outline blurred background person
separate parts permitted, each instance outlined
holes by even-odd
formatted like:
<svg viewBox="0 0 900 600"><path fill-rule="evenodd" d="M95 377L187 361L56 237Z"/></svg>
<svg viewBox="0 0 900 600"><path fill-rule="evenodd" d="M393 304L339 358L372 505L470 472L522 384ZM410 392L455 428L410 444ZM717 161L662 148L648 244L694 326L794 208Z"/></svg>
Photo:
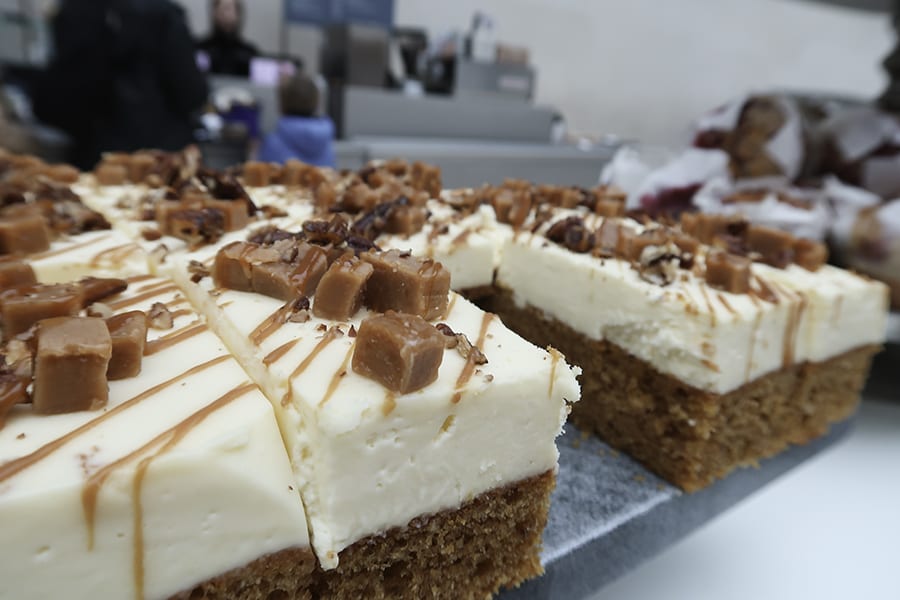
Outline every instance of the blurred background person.
<svg viewBox="0 0 900 600"><path fill-rule="evenodd" d="M169 0L64 0L53 22L54 57L35 85L33 99L35 116L67 132L74 139L69 161L82 168L91 168L105 151L132 151L144 148L177 150L192 142L192 116L206 101L208 89L205 79L196 67L192 40L181 8Z"/></svg>
<svg viewBox="0 0 900 600"><path fill-rule="evenodd" d="M249 76L251 60L259 54L256 46L241 37L244 17L244 6L240 0L212 0L210 10L212 25L212 30L208 36L197 44L197 49L205 53L209 71L217 74L243 76Z"/></svg>
<svg viewBox="0 0 900 600"><path fill-rule="evenodd" d="M264 138L258 157L261 161L282 163L291 158L313 165L334 167L336 163L334 149L335 128L331 118L316 116L319 99L319 91L313 80L302 72L282 80L279 89L280 106L282 115L279 119L274 130Z"/></svg>

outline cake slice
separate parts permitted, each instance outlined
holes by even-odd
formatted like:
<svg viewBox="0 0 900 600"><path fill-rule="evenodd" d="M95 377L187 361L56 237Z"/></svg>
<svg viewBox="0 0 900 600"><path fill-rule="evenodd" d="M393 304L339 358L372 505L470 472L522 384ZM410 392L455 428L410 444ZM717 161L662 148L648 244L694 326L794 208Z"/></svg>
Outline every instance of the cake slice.
<svg viewBox="0 0 900 600"><path fill-rule="evenodd" d="M8 340L0 388L0 516L7 541L0 562L0 596L20 598L236 598L309 597L314 566L301 499L269 402L171 282L144 275L116 281L92 280L95 303L73 315L39 320L32 338ZM39 301L59 303L83 284L47 286ZM2 297L4 328L10 331L9 294ZM127 283L127 291L107 297L95 293L99 286L112 291ZM48 306L19 307L39 316Z"/></svg>
<svg viewBox="0 0 900 600"><path fill-rule="evenodd" d="M503 249L497 280L499 292L491 305L514 330L538 344L552 344L583 369L583 400L573 408L572 422L634 456L654 471L687 490L697 490L739 466L751 464L792 444L807 442L855 410L871 358L885 340L886 292L883 285L823 264L826 254L821 244L750 224L736 217L687 214L681 226L654 222L641 215L625 218L624 211L587 203L567 209L547 202L513 230Z"/></svg>
<svg viewBox="0 0 900 600"><path fill-rule="evenodd" d="M321 593L329 597L485 597L540 573L539 548L557 463L556 437L579 390L573 371L556 351L541 351L512 333L495 316L448 292L449 276L440 264L403 253L358 249L345 239L320 247L299 235L272 243L234 243L222 248L204 248L168 261L173 275L272 402L299 482L316 554L323 569ZM201 277L188 265L209 264L211 274ZM284 293L285 280L307 292Z"/></svg>

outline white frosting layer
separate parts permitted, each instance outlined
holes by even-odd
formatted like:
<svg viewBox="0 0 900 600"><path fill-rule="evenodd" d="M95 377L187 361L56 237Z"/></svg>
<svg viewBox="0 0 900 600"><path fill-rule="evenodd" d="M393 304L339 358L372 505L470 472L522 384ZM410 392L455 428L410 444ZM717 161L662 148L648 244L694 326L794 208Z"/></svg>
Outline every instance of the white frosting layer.
<svg viewBox="0 0 900 600"><path fill-rule="evenodd" d="M89 275L100 276L122 276L143 274L147 272L147 257L138 244L128 236L116 230L89 232L72 236L65 236L52 242L50 249L41 253L29 255L28 260L39 280L69 281Z"/></svg>
<svg viewBox="0 0 900 600"><path fill-rule="evenodd" d="M783 270L754 264L754 289L761 293L766 283L778 297L778 303L765 302L752 294L733 294L713 289L692 275L664 287L644 280L628 262L573 253L539 236L520 235L507 241L497 279L500 286L511 290L517 302L533 306L592 339L610 341L659 370L697 388L720 393L731 391L762 375L802 361L820 361L858 347L884 342L886 293L884 286L827 265L813 274L795 265Z"/></svg>
<svg viewBox="0 0 900 600"><path fill-rule="evenodd" d="M460 382L458 400L453 402L465 361L456 350L446 350L437 381L414 393L395 397L378 383L355 373L350 366L355 339L347 334L352 323L356 328L368 313L362 309L351 322L339 324L344 336L323 331L335 323L314 318L305 323L284 323L262 341L252 332L283 303L265 296L227 290L212 295L209 277L197 285L188 282L185 270L179 276L195 303L204 305L212 324L273 402L301 486L315 550L324 568L336 567L339 552L359 539L407 524L412 518L455 507L481 493L556 468L558 454L554 443L566 416L566 401L576 401L580 393L573 370L561 359L529 344L462 298L454 295L452 308L444 321L483 349L490 362L477 368L469 381Z"/></svg>
<svg viewBox="0 0 900 600"><path fill-rule="evenodd" d="M144 358L140 376L110 382L109 404L102 410L50 416L33 415L29 406L16 407L0 432L0 517L8 543L0 547L0 598L165 598L272 552L309 545L304 512L270 404L214 334L204 330ZM168 303L176 318L172 331L149 330L150 341L203 325L184 298L167 281L152 279L133 283L124 297L147 296L132 305L117 299L108 302L121 310L147 310L154 301ZM17 461L38 452L47 454L18 472L13 472ZM96 486L98 490L94 511L84 495ZM142 462L147 469L142 479L138 474Z"/></svg>

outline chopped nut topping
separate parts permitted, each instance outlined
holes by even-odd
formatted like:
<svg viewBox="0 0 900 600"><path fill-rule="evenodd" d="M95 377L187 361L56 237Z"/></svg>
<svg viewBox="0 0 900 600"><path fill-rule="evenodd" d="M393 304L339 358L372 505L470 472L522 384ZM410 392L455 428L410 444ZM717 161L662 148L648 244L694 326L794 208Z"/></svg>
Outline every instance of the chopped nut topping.
<svg viewBox="0 0 900 600"><path fill-rule="evenodd" d="M576 216L572 216L556 222L551 225L546 233L546 237L550 240L563 246L575 252L582 253L590 251L594 245L594 236L585 225L583 219Z"/></svg>
<svg viewBox="0 0 900 600"><path fill-rule="evenodd" d="M156 228L146 228L141 231L141 235L144 240L149 241L156 241L161 239L162 235L161 231Z"/></svg>
<svg viewBox="0 0 900 600"><path fill-rule="evenodd" d="M644 246L638 264L641 278L651 283L664 286L674 281L677 277L682 252L679 247L671 242L667 242L663 245Z"/></svg>
<svg viewBox="0 0 900 600"><path fill-rule="evenodd" d="M273 205L263 205L259 209L264 218L269 219L284 217L288 215L288 213L281 209Z"/></svg>
<svg viewBox="0 0 900 600"><path fill-rule="evenodd" d="M167 211L165 215L165 221L161 224L161 228L165 233L186 241L192 249L218 241L225 232L225 217L221 210L209 208L195 209L178 209Z"/></svg>
<svg viewBox="0 0 900 600"><path fill-rule="evenodd" d="M149 326L155 329L162 330L170 330L174 325L174 320L172 315L167 306L160 302L154 302L151 306L146 316L146 321Z"/></svg>
<svg viewBox="0 0 900 600"><path fill-rule="evenodd" d="M358 332L352 362L353 371L380 383L391 391L404 394L420 389L436 380L444 351L444 335L420 317L391 311L385 314L369 317L362 322Z"/></svg>
<svg viewBox="0 0 900 600"><path fill-rule="evenodd" d="M7 370L4 368L0 370L0 429L5 424L5 420L9 412L18 404L27 403L30 399L27 388L31 381L31 377L23 377ZM25 437L21 433L20 436Z"/></svg>
<svg viewBox="0 0 900 600"><path fill-rule="evenodd" d="M211 275L210 270L202 263L196 260L190 260L188 264L187 269L191 276L190 280L194 283L199 283L204 278Z"/></svg>
<svg viewBox="0 0 900 600"><path fill-rule="evenodd" d="M112 352L111 336L103 319L87 317L58 317L40 321L37 332L37 351L35 359L33 405L35 412L42 414L53 414L103 408L107 402L108 392L106 373Z"/></svg>

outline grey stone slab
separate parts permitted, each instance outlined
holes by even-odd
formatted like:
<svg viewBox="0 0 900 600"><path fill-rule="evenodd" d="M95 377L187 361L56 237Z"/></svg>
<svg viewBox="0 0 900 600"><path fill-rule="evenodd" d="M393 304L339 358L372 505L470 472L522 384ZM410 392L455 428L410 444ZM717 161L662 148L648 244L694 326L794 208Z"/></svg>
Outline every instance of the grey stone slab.
<svg viewBox="0 0 900 600"><path fill-rule="evenodd" d="M595 437L585 437L570 424L560 440L560 466L556 490L553 494L548 526L545 532L542 559L546 571L543 577L528 582L518 589L500 594L502 600L577 599L590 597L600 588L648 559L776 478L844 437L851 430L853 418L833 426L828 434L806 445L793 447L753 468L741 469L696 494L685 494L649 472L629 457L612 449Z"/></svg>

